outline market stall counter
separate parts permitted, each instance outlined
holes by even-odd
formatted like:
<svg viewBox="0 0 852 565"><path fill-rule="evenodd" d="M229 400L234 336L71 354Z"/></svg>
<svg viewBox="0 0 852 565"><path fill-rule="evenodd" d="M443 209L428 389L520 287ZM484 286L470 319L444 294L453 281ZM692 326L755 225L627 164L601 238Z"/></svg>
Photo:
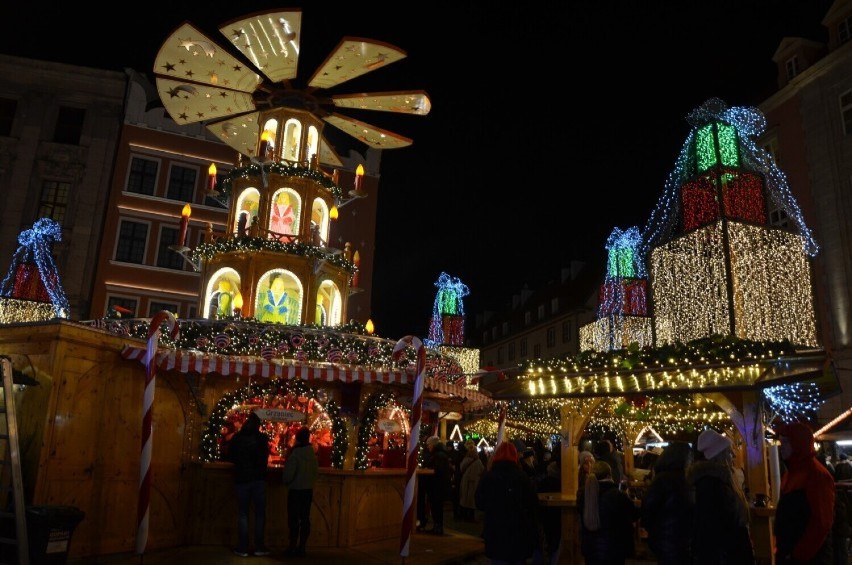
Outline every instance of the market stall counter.
<svg viewBox="0 0 852 565"><path fill-rule="evenodd" d="M314 490L309 547L351 547L356 545L399 536L402 523L402 509L406 474L405 469L340 470L331 468L322 468ZM191 496L187 534L188 545L220 544L236 538L237 509L233 489L232 464L223 462L193 463L188 470L191 476L188 482L195 489ZM268 471L267 512L266 533L267 539L288 539L286 516L287 490L282 483L282 467L270 466Z"/></svg>

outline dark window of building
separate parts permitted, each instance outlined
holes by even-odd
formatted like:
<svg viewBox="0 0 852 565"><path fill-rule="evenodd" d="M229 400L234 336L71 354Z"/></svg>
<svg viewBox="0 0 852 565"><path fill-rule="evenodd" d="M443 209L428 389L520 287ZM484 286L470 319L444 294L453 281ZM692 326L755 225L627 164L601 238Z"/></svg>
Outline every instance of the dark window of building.
<svg viewBox="0 0 852 565"><path fill-rule="evenodd" d="M107 313L111 312L116 305L132 313L129 314L122 312L122 317L136 317L138 302L136 299L125 298L121 297L109 296L108 299Z"/></svg>
<svg viewBox="0 0 852 565"><path fill-rule="evenodd" d="M571 325L570 321L566 321L562 323L562 343L566 343L571 341L572 334L571 329Z"/></svg>
<svg viewBox="0 0 852 565"><path fill-rule="evenodd" d="M159 267L179 270L183 270L184 265L184 261L182 256L168 247L177 244L179 230L177 228L163 227L161 229L157 257L157 266Z"/></svg>
<svg viewBox="0 0 852 565"><path fill-rule="evenodd" d="M52 181L44 181L42 185L41 197L38 214L39 218L49 218L54 220L61 225L64 224L71 187L71 183Z"/></svg>
<svg viewBox="0 0 852 565"><path fill-rule="evenodd" d="M520 341L520 357L523 358L527 356L527 338L522 338Z"/></svg>
<svg viewBox="0 0 852 565"><path fill-rule="evenodd" d="M190 306L189 309L188 317L189 319L193 319L197 317L197 307L195 306Z"/></svg>
<svg viewBox="0 0 852 565"><path fill-rule="evenodd" d="M777 208L770 210L769 214L770 224L774 226L785 228L789 228L790 226L789 218L785 210Z"/></svg>
<svg viewBox="0 0 852 565"><path fill-rule="evenodd" d="M541 345L539 344L535 344L534 347L534 352L533 354L535 358L541 358Z"/></svg>
<svg viewBox="0 0 852 565"><path fill-rule="evenodd" d="M849 135L852 134L852 90L850 90L841 95L840 98L841 111L845 135Z"/></svg>
<svg viewBox="0 0 852 565"><path fill-rule="evenodd" d="M505 336L509 335L509 323L507 322L503 322L502 325L502 335Z"/></svg>
<svg viewBox="0 0 852 565"><path fill-rule="evenodd" d="M524 316L524 322L527 326L528 325L532 322L532 315L530 311L525 311Z"/></svg>
<svg viewBox="0 0 852 565"><path fill-rule="evenodd" d="M552 326L547 328L546 337L546 344L548 348L554 347L556 342L555 335L555 327Z"/></svg>
<svg viewBox="0 0 852 565"><path fill-rule="evenodd" d="M191 202L194 194L197 177L197 170L192 168L185 167L177 165L172 165L170 172L167 193L167 198L183 202Z"/></svg>
<svg viewBox="0 0 852 565"><path fill-rule="evenodd" d="M785 65L786 71L787 79L790 80L796 77L799 73L798 59L796 55L787 60Z"/></svg>
<svg viewBox="0 0 852 565"><path fill-rule="evenodd" d="M847 42L852 36L852 15L843 21L839 23L838 28L838 36L840 44Z"/></svg>
<svg viewBox="0 0 852 565"><path fill-rule="evenodd" d="M551 299L551 312L552 314L556 314L559 310L559 301L558 297L556 297Z"/></svg>
<svg viewBox="0 0 852 565"><path fill-rule="evenodd" d="M148 317L152 317L161 311L165 310L170 312L176 315L178 314L178 305L172 303L168 303L153 301L151 301L149 307Z"/></svg>
<svg viewBox="0 0 852 565"><path fill-rule="evenodd" d="M148 195L154 195L156 185L159 163L154 160L146 159L139 157L132 157L126 190L129 192Z"/></svg>
<svg viewBox="0 0 852 565"><path fill-rule="evenodd" d="M115 260L130 263L142 264L144 260L146 242L148 230L148 224L126 220L122 220L119 229L119 239L117 245L115 256Z"/></svg>
<svg viewBox="0 0 852 565"><path fill-rule="evenodd" d="M17 108L17 101L13 99L0 98L0 136L10 136Z"/></svg>
<svg viewBox="0 0 852 565"><path fill-rule="evenodd" d="M545 305L543 304L539 304L537 310L538 317L537 319L542 321L545 317Z"/></svg>
<svg viewBox="0 0 852 565"><path fill-rule="evenodd" d="M503 363L504 350L504 346L499 346L497 352L497 364L499 365Z"/></svg>
<svg viewBox="0 0 852 565"><path fill-rule="evenodd" d="M513 342L508 344L508 361L512 362L515 358L515 343Z"/></svg>
<svg viewBox="0 0 852 565"><path fill-rule="evenodd" d="M80 139L82 132L85 113L84 109L65 107L60 107L57 115L57 119L54 132L53 141L57 143L79 145Z"/></svg>

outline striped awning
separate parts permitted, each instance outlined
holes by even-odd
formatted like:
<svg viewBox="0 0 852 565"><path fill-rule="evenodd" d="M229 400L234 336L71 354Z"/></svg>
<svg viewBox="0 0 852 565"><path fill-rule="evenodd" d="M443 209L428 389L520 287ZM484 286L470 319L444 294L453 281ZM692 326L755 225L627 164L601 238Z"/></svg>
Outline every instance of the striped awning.
<svg viewBox="0 0 852 565"><path fill-rule="evenodd" d="M270 361L254 356L229 356L183 350L159 349L155 355L154 362L158 370L205 375L212 374L250 378L273 378L311 380L330 382L337 381L352 383L414 384L416 376L413 371L399 370L369 370L347 365L326 364L322 366L293 362ZM494 401L488 395L460 384L455 384L425 376L424 385L425 390L439 392L463 401L466 410L477 410L491 405ZM145 362L146 348L128 344L123 347L121 354L124 359Z"/></svg>

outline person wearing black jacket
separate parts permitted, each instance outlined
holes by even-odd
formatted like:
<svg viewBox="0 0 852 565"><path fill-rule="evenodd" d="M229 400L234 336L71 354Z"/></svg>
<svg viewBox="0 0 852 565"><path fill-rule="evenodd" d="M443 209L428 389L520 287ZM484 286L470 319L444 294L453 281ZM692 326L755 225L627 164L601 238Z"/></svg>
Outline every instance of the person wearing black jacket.
<svg viewBox="0 0 852 565"><path fill-rule="evenodd" d="M693 459L692 447L686 442L672 441L667 445L654 466L654 477L642 500L641 511L641 525L648 533L648 545L661 565L683 565L689 562L693 512L689 486L686 481L686 471Z"/></svg>
<svg viewBox="0 0 852 565"><path fill-rule="evenodd" d="M481 477L475 493L476 508L484 513L484 529L485 555L493 561L512 565L525 563L527 559L531 558L539 542L538 518L537 514L539 502L532 482L520 467L517 450L511 442L503 441L496 448L487 470Z"/></svg>
<svg viewBox="0 0 852 565"><path fill-rule="evenodd" d="M265 544L266 496L266 477L269 452L269 438L260 428L261 420L255 412L251 412L240 429L229 442L226 459L234 464L234 477L235 489L238 505L238 544L233 553L246 558L249 554L249 509L253 504L254 512L254 533L255 555L262 556L270 553Z"/></svg>
<svg viewBox="0 0 852 565"><path fill-rule="evenodd" d="M436 436L430 436L426 442L426 446L431 455L430 463L434 473L429 484L429 489L426 494L432 515L433 528L426 532L439 535L443 535L444 515L444 505L448 492L451 488L452 468L449 457L441 440Z"/></svg>
<svg viewBox="0 0 852 565"><path fill-rule="evenodd" d="M639 516L639 510L627 494L619 490L619 485L613 482L611 466L604 461L596 461L586 482L581 521L581 551L587 565L623 565L629 557L633 557L635 553L634 534L634 525Z"/></svg>

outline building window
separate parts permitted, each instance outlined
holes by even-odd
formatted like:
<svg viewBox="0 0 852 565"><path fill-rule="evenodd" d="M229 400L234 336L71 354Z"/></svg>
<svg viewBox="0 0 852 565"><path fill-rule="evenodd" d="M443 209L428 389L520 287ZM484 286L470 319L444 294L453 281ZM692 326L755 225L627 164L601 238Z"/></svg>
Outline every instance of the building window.
<svg viewBox="0 0 852 565"><path fill-rule="evenodd" d="M852 90L849 90L840 96L840 100L841 112L845 134L848 135L852 134Z"/></svg>
<svg viewBox="0 0 852 565"><path fill-rule="evenodd" d="M509 323L507 322L503 322L502 325L502 335L505 336L509 335Z"/></svg>
<svg viewBox="0 0 852 565"><path fill-rule="evenodd" d="M540 304L537 309L538 319L539 320L543 320L545 317L545 306L544 304Z"/></svg>
<svg viewBox="0 0 852 565"><path fill-rule="evenodd" d="M503 363L504 349L504 347L500 346L502 347L498 347L497 354L497 364L499 365Z"/></svg>
<svg viewBox="0 0 852 565"><path fill-rule="evenodd" d="M493 326L491 329L491 338L492 340L496 340L497 338L497 330L498 330L497 326Z"/></svg>
<svg viewBox="0 0 852 565"><path fill-rule="evenodd" d="M778 151L778 143L777 138L772 138L763 145L763 149L768 153L772 160L775 164L780 166Z"/></svg>
<svg viewBox="0 0 852 565"><path fill-rule="evenodd" d="M40 218L45 217L52 219L61 225L64 225L71 186L70 182L44 181L42 185L41 198L38 213Z"/></svg>
<svg viewBox="0 0 852 565"><path fill-rule="evenodd" d="M151 301L149 307L148 317L152 317L161 311L165 310L170 312L176 315L178 314L178 304L159 302L155 301Z"/></svg>
<svg viewBox="0 0 852 565"><path fill-rule="evenodd" d="M119 237L116 249L115 260L124 262L140 264L144 262L145 251L148 229L148 224L126 220L122 220L119 229Z"/></svg>
<svg viewBox="0 0 852 565"><path fill-rule="evenodd" d="M188 316L189 319L195 319L197 316L197 306L193 306L195 305L189 307Z"/></svg>
<svg viewBox="0 0 852 565"><path fill-rule="evenodd" d="M139 157L132 157L129 175L126 190L133 193L148 195L154 195L156 185L159 163L154 160L146 159Z"/></svg>
<svg viewBox="0 0 852 565"><path fill-rule="evenodd" d="M785 65L786 71L787 79L790 80L796 77L799 73L798 59L796 55L787 60Z"/></svg>
<svg viewBox="0 0 852 565"><path fill-rule="evenodd" d="M182 256L168 247L178 244L178 229L169 227L161 227L157 256L156 266L170 269L183 270L184 266L184 261Z"/></svg>
<svg viewBox="0 0 852 565"><path fill-rule="evenodd" d="M551 301L551 312L552 314L556 314L559 310L559 301L558 296L557 298L553 298Z"/></svg>
<svg viewBox="0 0 852 565"><path fill-rule="evenodd" d="M108 313L112 312L115 306L118 306L127 311L132 312L129 314L123 313L122 316L131 317L136 317L136 313L138 305L138 301L135 299L112 296L108 296L107 311Z"/></svg>
<svg viewBox="0 0 852 565"><path fill-rule="evenodd" d="M531 313L530 311L526 311L524 317L524 321L526 325L529 325L530 324L532 320L531 317Z"/></svg>
<svg viewBox="0 0 852 565"><path fill-rule="evenodd" d="M771 225L783 228L789 228L790 226L789 218L785 210L779 208L775 208L769 210L769 221Z"/></svg>
<svg viewBox="0 0 852 565"><path fill-rule="evenodd" d="M192 202L196 184L197 176L197 170L192 168L185 167L177 165L173 165L170 172L167 193L167 198L183 202Z"/></svg>
<svg viewBox="0 0 852 565"><path fill-rule="evenodd" d="M555 327L552 326L547 328L546 335L546 344L548 348L554 347L556 343L555 332Z"/></svg>
<svg viewBox="0 0 852 565"><path fill-rule="evenodd" d="M64 107L60 107L58 112L57 119L54 131L53 142L66 144L79 145L80 139L82 132L85 113L84 109Z"/></svg>
<svg viewBox="0 0 852 565"><path fill-rule="evenodd" d="M17 101L13 99L0 98L0 136L10 136L17 108Z"/></svg>
<svg viewBox="0 0 852 565"><path fill-rule="evenodd" d="M571 341L571 321L564 321L562 324L562 343L566 343Z"/></svg>
<svg viewBox="0 0 852 565"><path fill-rule="evenodd" d="M843 21L839 23L838 28L838 39L841 44L847 42L852 36L852 15Z"/></svg>
<svg viewBox="0 0 852 565"><path fill-rule="evenodd" d="M534 354L533 354L535 358L541 358L541 347L538 343L534 345Z"/></svg>
<svg viewBox="0 0 852 565"><path fill-rule="evenodd" d="M515 344L516 343L512 342L508 344L508 361L510 362L514 360L515 358Z"/></svg>
<svg viewBox="0 0 852 565"><path fill-rule="evenodd" d="M527 338L522 338L520 341L520 357L523 358L527 356Z"/></svg>
<svg viewBox="0 0 852 565"><path fill-rule="evenodd" d="M487 343L490 341L489 338L489 333L487 330L483 332L482 337L483 343Z"/></svg>

